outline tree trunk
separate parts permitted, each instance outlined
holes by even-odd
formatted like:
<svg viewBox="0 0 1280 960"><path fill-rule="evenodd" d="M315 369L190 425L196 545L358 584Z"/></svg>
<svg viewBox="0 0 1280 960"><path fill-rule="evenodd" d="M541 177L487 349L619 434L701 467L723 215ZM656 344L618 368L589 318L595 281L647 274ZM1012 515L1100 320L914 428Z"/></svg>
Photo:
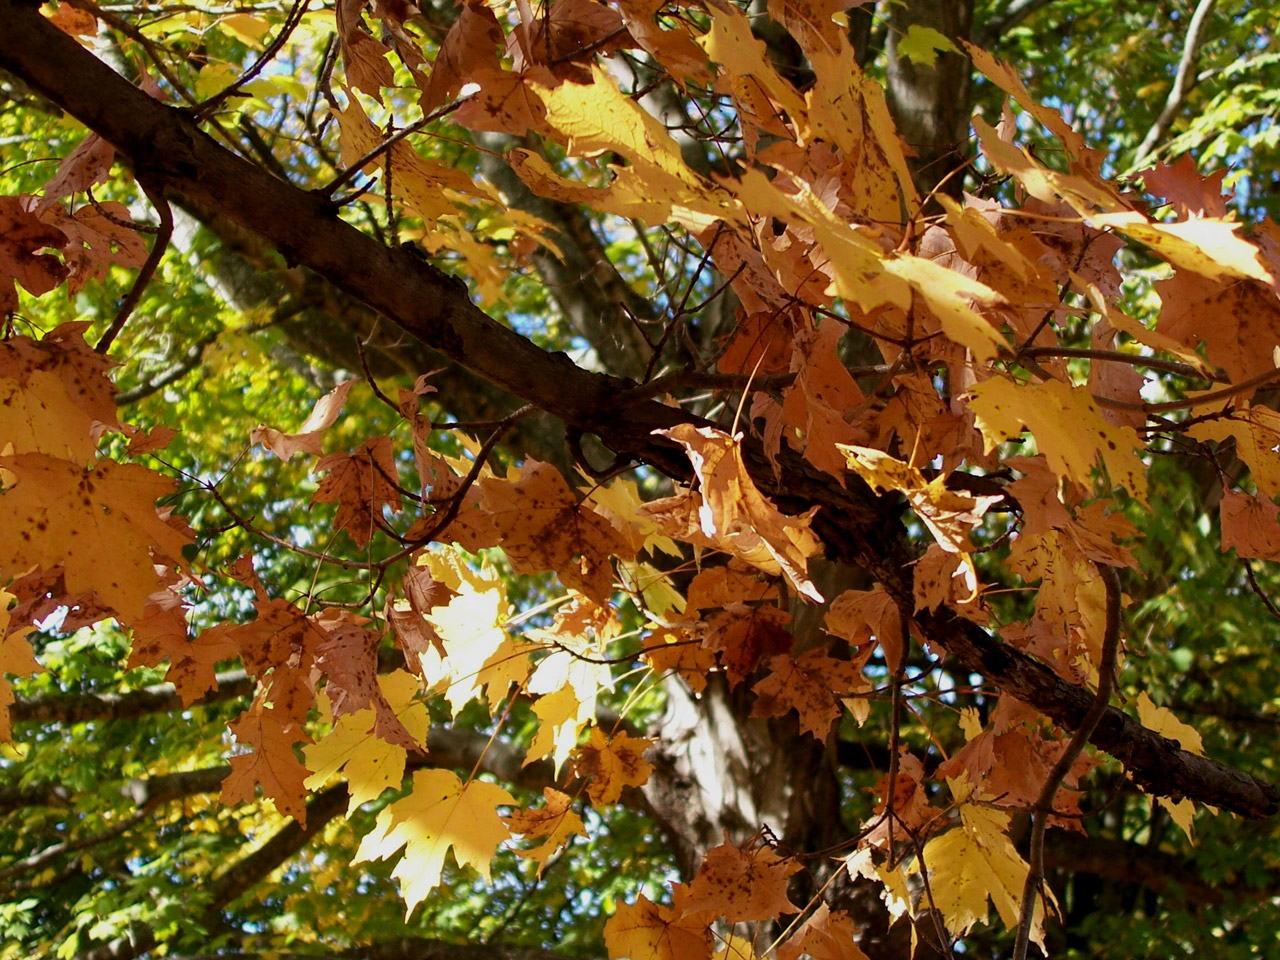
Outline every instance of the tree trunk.
<svg viewBox="0 0 1280 960"><path fill-rule="evenodd" d="M963 177L958 173L969 161L968 135L972 106L971 65L966 55L940 52L932 65L916 62L903 54L903 42L912 28L932 29L954 43L970 38L973 14L972 0L914 0L908 3L886 5L888 21L886 90L889 108L901 136L916 155L912 163L913 179L922 198L937 190L957 198L961 195Z"/></svg>

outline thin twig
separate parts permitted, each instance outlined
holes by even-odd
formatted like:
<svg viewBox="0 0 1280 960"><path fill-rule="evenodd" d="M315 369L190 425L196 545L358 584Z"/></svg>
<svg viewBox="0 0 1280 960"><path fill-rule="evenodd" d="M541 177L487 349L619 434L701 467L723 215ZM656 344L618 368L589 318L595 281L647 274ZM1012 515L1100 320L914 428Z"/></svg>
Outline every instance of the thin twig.
<svg viewBox="0 0 1280 960"><path fill-rule="evenodd" d="M163 189L159 185L149 184L140 178L138 182L148 199L156 209L160 219L160 223L154 243L130 290L123 300L112 323L95 347L96 353L105 354L123 328L155 273L171 239L174 227L172 211L163 195Z"/></svg>
<svg viewBox="0 0 1280 960"><path fill-rule="evenodd" d="M1118 573L1114 566L1100 565L1106 596L1105 632L1098 669L1098 684L1094 702L1046 779L1033 810L1034 819L1029 850L1029 870L1024 886L1013 960L1026 960L1036 904L1044 879L1044 839L1048 821L1053 814L1053 802L1059 788L1109 706L1115 678L1115 667L1119 647L1121 618L1120 614L1121 590Z"/></svg>
<svg viewBox="0 0 1280 960"><path fill-rule="evenodd" d="M165 62L160 49L146 34L124 18L99 6L96 0L68 0L69 5L88 13L120 32L140 46L150 59L163 79L167 81L176 94L193 107L199 104Z"/></svg>
<svg viewBox="0 0 1280 960"><path fill-rule="evenodd" d="M1181 376L1213 382L1228 383L1227 378L1217 374L1207 373L1189 364L1170 360L1127 353L1121 351L1090 348L1056 347L1029 347L1022 350L1019 355L1032 358L1049 357L1081 358L1117 362L1159 370Z"/></svg>
<svg viewBox="0 0 1280 960"><path fill-rule="evenodd" d="M387 406L399 416L401 412L400 407L385 394L378 385L369 365L364 342L360 337L356 337L356 344L361 368L370 387L376 398Z"/></svg>
<svg viewBox="0 0 1280 960"><path fill-rule="evenodd" d="M193 109L192 114L196 120L206 120L227 99L238 92L243 85L253 80L262 70L277 55L299 24L306 11L310 0L296 0L276 35L271 42L248 69L229 85Z"/></svg>
<svg viewBox="0 0 1280 960"><path fill-rule="evenodd" d="M336 175L332 182L314 191L321 196L332 197L337 190L350 181L368 164L412 134L418 132L436 120L455 110L470 97L456 99L438 108L430 114L404 128L380 143Z"/></svg>
<svg viewBox="0 0 1280 960"><path fill-rule="evenodd" d="M1252 564L1248 558L1241 557L1240 559L1244 567L1251 588L1254 593L1264 605L1273 618L1280 620L1280 609L1263 590L1257 580Z"/></svg>
<svg viewBox="0 0 1280 960"><path fill-rule="evenodd" d="M1215 403L1248 393L1258 388L1280 380L1280 370L1270 370L1239 383L1191 398L1157 403L1142 403L1116 400L1098 396L1092 397L1098 405L1118 409L1141 411L1149 415L1154 414L1172 412Z"/></svg>

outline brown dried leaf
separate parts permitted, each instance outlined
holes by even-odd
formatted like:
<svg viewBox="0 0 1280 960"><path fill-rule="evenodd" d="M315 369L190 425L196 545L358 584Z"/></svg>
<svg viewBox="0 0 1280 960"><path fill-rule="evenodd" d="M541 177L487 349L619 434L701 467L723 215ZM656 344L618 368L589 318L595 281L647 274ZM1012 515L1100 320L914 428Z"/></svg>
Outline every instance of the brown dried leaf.
<svg viewBox="0 0 1280 960"><path fill-rule="evenodd" d="M261 443L282 460L287 462L294 454L302 452L318 456L322 453L321 436L336 420L342 409L351 387L359 381L354 379L343 382L319 399L297 433L286 434L276 429L262 425L255 427L250 434L250 444Z"/></svg>
<svg viewBox="0 0 1280 960"><path fill-rule="evenodd" d="M65 280L68 270L58 258L38 251L47 248L62 250L69 240L60 230L41 221L29 208L34 198L6 196L0 198L0 317L17 311L19 303L14 282L20 283L29 293L39 296L49 292Z"/></svg>
<svg viewBox="0 0 1280 960"><path fill-rule="evenodd" d="M796 913L799 909L790 900L787 893L788 878L803 868L796 859L784 859L767 846L740 848L727 842L709 850L690 887L690 897L685 909L690 912L704 911L723 916L729 924L774 920L782 913Z"/></svg>
<svg viewBox="0 0 1280 960"><path fill-rule="evenodd" d="M352 454L336 453L324 457L315 465L316 472L327 472L312 498L313 503L338 503L335 530L345 530L357 546L363 547L378 528L385 507L395 514L402 509L396 466L390 438L376 437L363 442Z"/></svg>
<svg viewBox="0 0 1280 960"><path fill-rule="evenodd" d="M841 714L840 702L842 698L870 692L871 686L856 663L831 657L824 648L816 648L807 651L797 658L783 655L771 657L768 662L770 673L752 687L757 697L751 716L756 717L779 717L794 709L798 715L800 731L810 733L821 742L826 742L833 723Z"/></svg>

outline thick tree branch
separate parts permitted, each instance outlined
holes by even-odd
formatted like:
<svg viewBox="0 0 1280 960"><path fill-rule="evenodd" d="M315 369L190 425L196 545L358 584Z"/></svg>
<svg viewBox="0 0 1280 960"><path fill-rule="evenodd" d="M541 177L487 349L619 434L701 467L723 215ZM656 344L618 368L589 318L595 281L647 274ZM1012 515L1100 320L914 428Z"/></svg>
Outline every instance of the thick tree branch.
<svg viewBox="0 0 1280 960"><path fill-rule="evenodd" d="M111 142L135 167L162 177L175 192L221 212L275 246L289 260L308 266L447 356L586 433L595 433L620 456L635 458L679 479L689 476L688 459L674 444L654 437L653 431L697 419L654 401L619 409L617 399L633 382L583 371L562 353L549 353L486 315L470 302L465 285L403 250L387 248L343 222L323 198L295 189L221 147L183 114L138 91L26 4L0 0L0 64ZM891 501L882 500L853 477L844 490L791 454L781 456L778 477L757 444L746 443L743 450L758 485L785 509L820 506L815 525L833 555L866 565L896 601L914 607L910 568L915 559ZM1250 776L1188 753L1112 707L1096 728L1091 742L1121 759L1144 788L1163 795L1187 796L1252 817L1271 816L1278 806L1275 788ZM945 610L916 616L926 639L1068 728L1075 729L1091 707L1092 693L1062 681L1051 670Z"/></svg>
<svg viewBox="0 0 1280 960"><path fill-rule="evenodd" d="M1201 877L1201 868L1191 859L1131 842L1088 836L1067 830L1053 830L1045 837L1044 860L1046 868L1105 877L1127 885L1140 885L1157 892L1200 904L1219 905L1230 896L1246 900L1254 900L1274 896L1280 888L1280 873L1274 870L1266 871L1263 883L1249 883L1240 878L1209 882Z"/></svg>

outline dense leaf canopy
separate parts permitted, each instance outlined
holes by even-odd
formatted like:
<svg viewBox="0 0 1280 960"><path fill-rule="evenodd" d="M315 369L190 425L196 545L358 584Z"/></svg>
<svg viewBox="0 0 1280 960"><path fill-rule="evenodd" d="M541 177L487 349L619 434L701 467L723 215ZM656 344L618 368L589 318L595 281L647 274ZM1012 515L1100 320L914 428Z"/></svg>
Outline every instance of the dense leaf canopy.
<svg viewBox="0 0 1280 960"><path fill-rule="evenodd" d="M1280 619L1280 240L1275 105L1280 59L1268 5L1216 2L736 0L486 0L211 3L0 0L0 820L0 958L290 957L674 960L1024 956L1253 956L1280 937L1275 635Z"/></svg>

